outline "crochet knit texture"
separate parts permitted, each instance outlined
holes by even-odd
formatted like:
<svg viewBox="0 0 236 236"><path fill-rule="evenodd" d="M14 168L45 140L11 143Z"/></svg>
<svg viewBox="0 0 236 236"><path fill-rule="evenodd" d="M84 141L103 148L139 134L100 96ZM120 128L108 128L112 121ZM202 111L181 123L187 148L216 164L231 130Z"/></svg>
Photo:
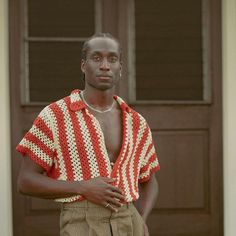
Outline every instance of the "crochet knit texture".
<svg viewBox="0 0 236 236"><path fill-rule="evenodd" d="M124 193L127 202L133 201L139 198L138 183L147 181L152 173L160 168L154 146L150 129L144 118L138 113L133 110L118 96L113 97L120 105L122 112L123 133L121 150L113 167L112 166L106 148L102 130L98 121L89 111L79 95L80 90L73 90L71 95L51 104L43 109L35 120L32 127L26 134L16 148L21 153L29 157L38 164L44 168L48 176L55 179L67 181L75 181L88 180L99 176L116 178L116 180L113 185L121 188ZM56 200L62 202L69 202L83 200L83 196L79 195Z"/></svg>

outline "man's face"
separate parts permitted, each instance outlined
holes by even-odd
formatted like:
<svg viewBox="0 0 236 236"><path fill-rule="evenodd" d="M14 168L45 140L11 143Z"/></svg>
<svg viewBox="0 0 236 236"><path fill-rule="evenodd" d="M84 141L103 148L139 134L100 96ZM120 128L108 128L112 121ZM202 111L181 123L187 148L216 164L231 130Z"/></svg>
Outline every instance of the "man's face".
<svg viewBox="0 0 236 236"><path fill-rule="evenodd" d="M97 89L102 90L107 90L113 88L118 82L120 77L121 69L120 53L118 43L112 39L108 38L94 38L89 41L89 46L86 57L86 60L82 60L81 67L82 72L85 74L85 84Z"/></svg>

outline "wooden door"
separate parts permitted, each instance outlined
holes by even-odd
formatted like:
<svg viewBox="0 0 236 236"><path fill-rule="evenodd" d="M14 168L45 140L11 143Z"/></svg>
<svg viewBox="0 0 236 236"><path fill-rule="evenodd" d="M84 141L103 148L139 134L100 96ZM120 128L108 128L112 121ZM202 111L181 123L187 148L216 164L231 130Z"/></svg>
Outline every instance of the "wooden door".
<svg viewBox="0 0 236 236"><path fill-rule="evenodd" d="M55 100L64 94L68 94L70 89L83 86L79 69L79 53L82 42L87 34L91 34L96 31L110 32L120 39L123 50L123 67L122 80L116 92L121 96L146 118L152 130L161 166L161 170L157 175L160 188L159 199L148 221L151 236L175 236L179 235L198 236L213 236L222 235L222 146L221 139L222 135L221 122L221 85L220 0L206 1L208 5L209 21L207 41L208 53L206 72L207 76L203 87L196 92L196 101L190 101L191 96L180 101L180 98L165 100L165 93L163 97L143 99L147 94L138 93L137 89L142 90L142 84L156 86L156 77L152 77L148 82L137 78L141 72L137 68L146 68L141 64L135 64L134 59L138 54L133 53L136 49L135 44L139 44L137 32L139 30L134 28L135 19L129 16L135 16L134 0L108 0L80 1L80 4L84 1L84 18L88 19L93 15L91 22L96 22L87 27L75 22L74 27L85 28L82 35L73 35L74 31L69 29L64 21L40 22L40 12L45 11L44 20L52 14L58 17L64 1L50 1L51 5L46 1L40 1L37 6L37 1L21 1L10 0L10 69L11 85L12 161L14 236L33 236L59 235L59 205L51 201L22 196L17 193L17 178L21 160L20 155L15 152L15 147L25 133L30 127L34 119L41 109L46 105L48 100ZM60 30L52 33L50 26L57 29L54 24L63 24L67 30L61 34ZM54 3L57 2L58 11L50 13L50 9L55 9ZM154 22L153 14L149 14L145 19L150 18L150 22ZM73 5L67 5L69 12L73 12ZM136 15L136 28L138 25L139 15ZM67 86L63 88L65 79L67 79ZM70 1L74 5L79 1ZM34 21L27 21L31 16ZM142 44L149 46L149 41ZM202 90L207 87L207 94ZM62 68L61 63L67 63ZM151 4L159 1L150 1ZM54 72L53 78L49 75ZM182 1L182 5L188 3ZM155 31L154 27L149 29ZM137 5L141 1L136 1ZM44 29L43 34L40 30Z"/></svg>
<svg viewBox="0 0 236 236"><path fill-rule="evenodd" d="M33 121L46 104L68 95L74 88L83 88L83 83L82 74L80 69L81 53L81 47L86 38L97 32L101 31L102 23L101 19L102 9L102 1L98 0L77 1L77 0L66 1L62 0L42 1L33 1L29 0L19 1L9 0L10 16L10 71L11 83L12 147L13 213L14 235L19 236L59 236L59 221L60 205L52 201L29 197L20 195L17 191L17 178L21 162L20 154L16 153L15 148L17 144L32 125Z"/></svg>
<svg viewBox="0 0 236 236"><path fill-rule="evenodd" d="M147 120L151 128L160 162L161 170L156 174L159 184L159 198L148 220L151 236L215 236L223 235L222 188L222 135L221 56L221 8L220 1L154 1L130 0L127 8L122 11L120 18L120 34L125 54L125 75L121 82L119 90L120 94L127 99L134 109L140 112ZM124 35L124 28L128 21L130 25Z"/></svg>

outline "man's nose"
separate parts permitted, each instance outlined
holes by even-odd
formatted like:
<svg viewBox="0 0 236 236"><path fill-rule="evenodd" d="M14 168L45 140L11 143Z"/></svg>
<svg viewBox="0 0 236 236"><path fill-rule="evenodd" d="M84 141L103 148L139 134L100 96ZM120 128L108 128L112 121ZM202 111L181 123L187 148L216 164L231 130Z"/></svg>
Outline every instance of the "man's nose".
<svg viewBox="0 0 236 236"><path fill-rule="evenodd" d="M102 70L109 70L110 68L110 64L106 58L104 58L101 63L100 68Z"/></svg>

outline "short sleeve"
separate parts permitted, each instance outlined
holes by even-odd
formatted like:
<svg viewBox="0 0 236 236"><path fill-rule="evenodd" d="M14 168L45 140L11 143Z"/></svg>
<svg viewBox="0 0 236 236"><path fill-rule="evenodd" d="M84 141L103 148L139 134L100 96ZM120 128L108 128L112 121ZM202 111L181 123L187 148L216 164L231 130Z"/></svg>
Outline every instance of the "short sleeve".
<svg viewBox="0 0 236 236"><path fill-rule="evenodd" d="M142 158L140 171L139 176L139 182L145 182L149 180L151 176L152 173L157 171L161 168L160 167L154 144L153 141L151 131L148 125L147 126L147 138L145 144L146 150L144 157Z"/></svg>
<svg viewBox="0 0 236 236"><path fill-rule="evenodd" d="M47 112L45 107L40 113L36 119L35 119L31 128L25 135L19 144L17 145L16 150L22 154L22 155L27 156L30 158L42 167L48 172L52 166L53 165L54 155L54 146L53 133L50 127L51 126L49 116Z"/></svg>

